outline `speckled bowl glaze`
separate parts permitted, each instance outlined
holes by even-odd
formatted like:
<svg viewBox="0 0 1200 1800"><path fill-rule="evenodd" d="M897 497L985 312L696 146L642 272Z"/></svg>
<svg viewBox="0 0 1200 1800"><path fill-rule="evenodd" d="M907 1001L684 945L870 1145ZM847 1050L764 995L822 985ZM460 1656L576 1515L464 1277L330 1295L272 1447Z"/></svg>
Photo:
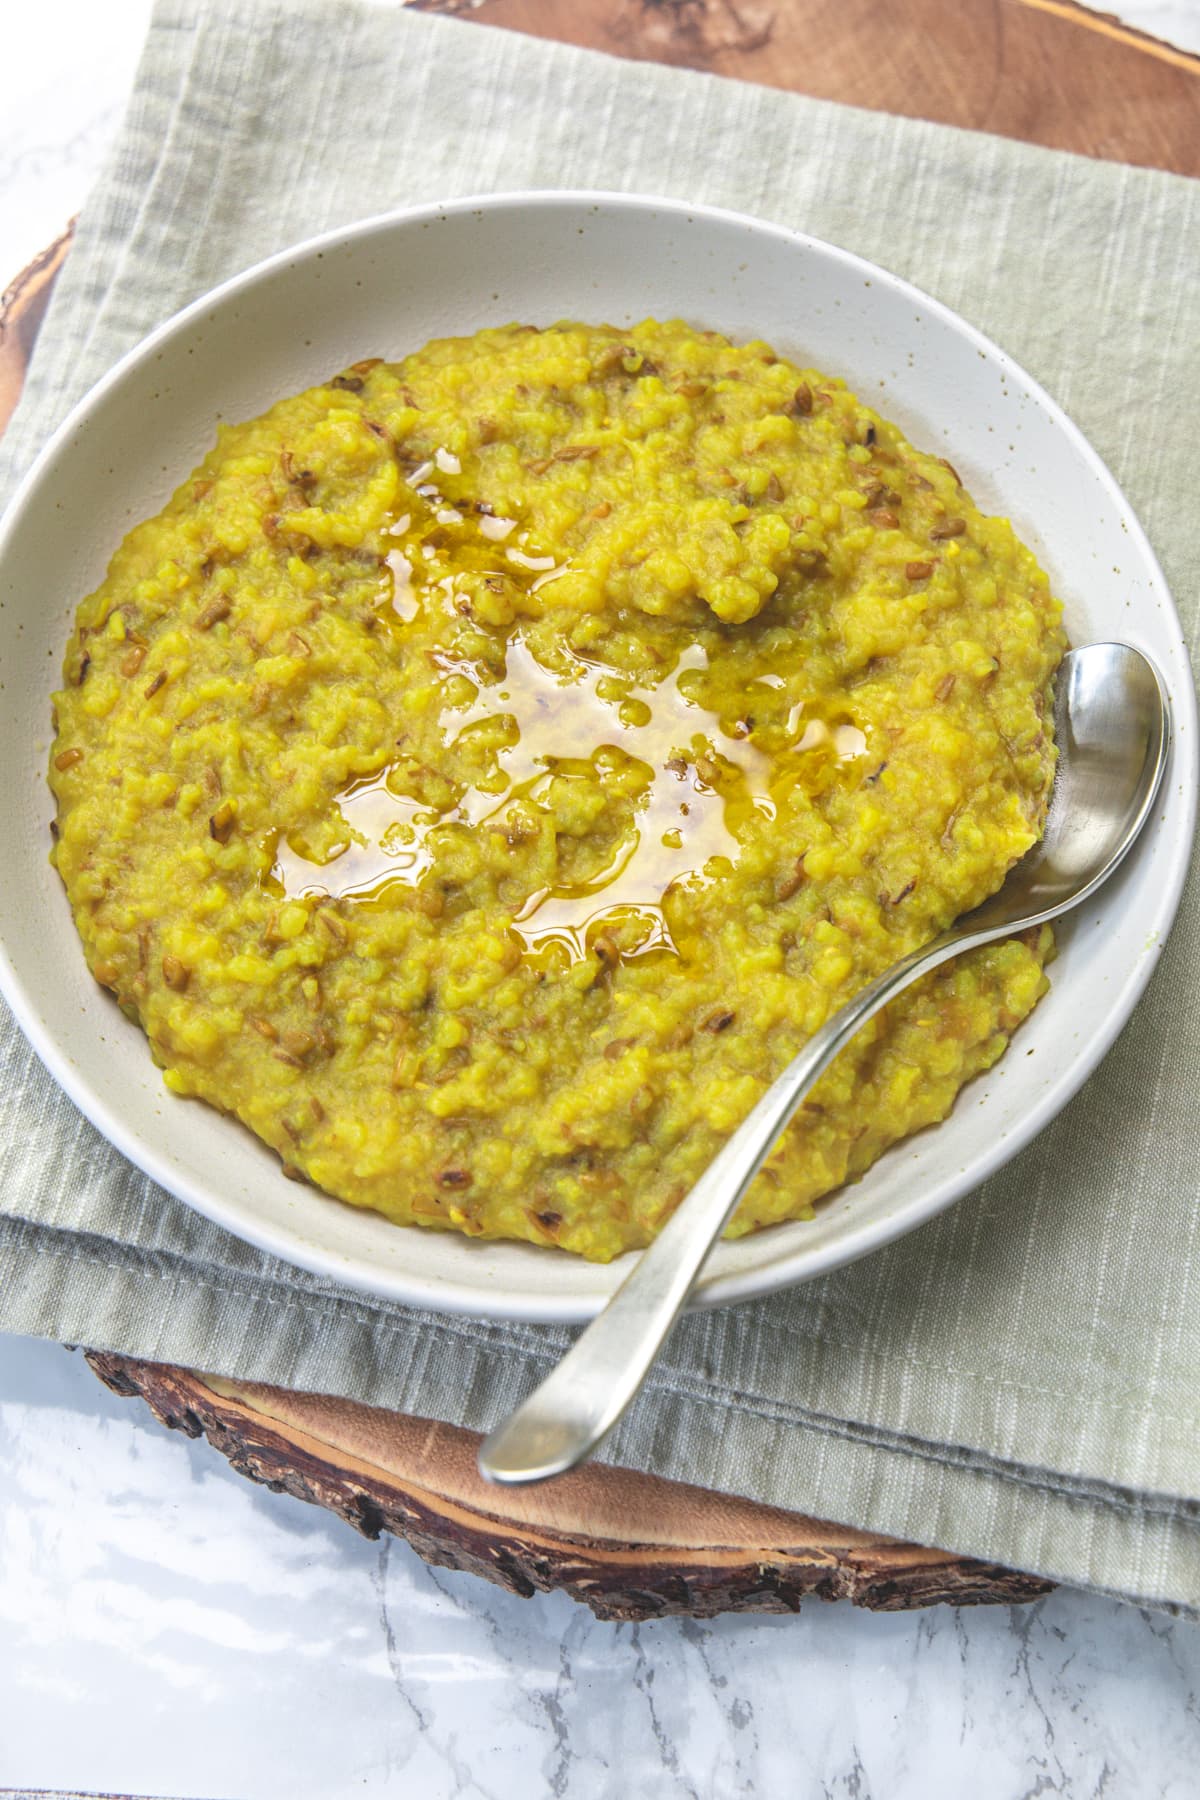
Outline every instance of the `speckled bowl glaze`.
<svg viewBox="0 0 1200 1800"><path fill-rule="evenodd" d="M695 1301L708 1306L768 1293L864 1255L935 1215L1008 1160L1069 1101L1126 1022L1151 973L1175 913L1192 843L1196 787L1196 703L1180 625L1150 545L1107 469L1050 398L997 347L920 291L844 251L743 216L649 198L585 193L537 193L462 200L367 221L273 257L195 303L136 348L89 394L50 442L14 500L0 532L0 673L5 695L0 742L8 777L0 794L0 838L8 850L0 900L0 987L49 1071L115 1146L180 1199L262 1249L350 1286L414 1304L496 1318L570 1322L593 1315L623 1277L624 1262L592 1266L557 1251L397 1227L286 1180L274 1155L235 1123L166 1094L142 1035L88 975L61 885L46 859L52 806L45 778L50 696L76 601L100 581L112 549L132 523L155 512L211 443L217 419L243 419L364 355L398 357L431 337L516 320L546 324L566 316L623 325L646 315L679 316L738 338L764 338L783 354L841 376L925 449L948 452L981 508L1009 515L1062 594L1072 642L1121 637L1149 653L1164 673L1174 704L1175 743L1158 813L1125 870L1061 929L1051 991L997 1067L967 1087L944 1124L896 1147L808 1222L779 1226L716 1250Z"/></svg>

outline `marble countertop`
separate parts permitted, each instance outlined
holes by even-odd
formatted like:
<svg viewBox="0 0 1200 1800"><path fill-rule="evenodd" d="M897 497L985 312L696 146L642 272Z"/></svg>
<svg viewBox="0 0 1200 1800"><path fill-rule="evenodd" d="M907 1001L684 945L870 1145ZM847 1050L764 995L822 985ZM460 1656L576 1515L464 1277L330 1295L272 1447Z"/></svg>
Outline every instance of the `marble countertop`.
<svg viewBox="0 0 1200 1800"><path fill-rule="evenodd" d="M1015 1800L1018 1795L1191 1797L1200 1760L1200 1630L1067 1590L1028 1606L867 1615L845 1604L807 1603L797 1616L607 1625L562 1595L518 1599L474 1577L428 1568L400 1541L366 1542L330 1514L247 1483L207 1446L158 1427L141 1404L105 1391L78 1355L54 1344L8 1338L0 1369L0 1785L249 1800L403 1793L415 1800L577 1800L727 1800L727 1796L836 1796L840 1800Z"/></svg>
<svg viewBox="0 0 1200 1800"><path fill-rule="evenodd" d="M63 1346L0 1336L0 1789L103 1790L204 1800L404 1793L418 1800L506 1800L544 1794L574 1797L782 1795L998 1800L1035 1796L1193 1795L1200 1758L1200 1630L1067 1590L1025 1607L883 1615L809 1602L797 1616L607 1625L561 1595L519 1600L474 1578L426 1568L402 1542L367 1543L331 1515L248 1484L205 1445L162 1430L139 1403L116 1400ZM0 275L12 275L58 233L83 200L119 118L149 11L149 0L42 0L7 17L0 77ZM1125 0L1121 17L1187 48L1200 49L1200 0Z"/></svg>

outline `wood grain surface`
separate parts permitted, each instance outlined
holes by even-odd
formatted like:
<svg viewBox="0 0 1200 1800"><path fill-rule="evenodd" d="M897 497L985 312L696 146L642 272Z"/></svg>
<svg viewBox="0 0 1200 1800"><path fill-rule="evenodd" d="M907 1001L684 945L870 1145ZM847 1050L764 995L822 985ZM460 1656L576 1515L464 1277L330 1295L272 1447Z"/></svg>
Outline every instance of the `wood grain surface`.
<svg viewBox="0 0 1200 1800"><path fill-rule="evenodd" d="M242 1475L333 1511L369 1538L388 1531L407 1540L427 1562L480 1575L521 1596L555 1588L586 1604L602 1619L625 1620L680 1614L706 1618L728 1611L794 1612L807 1596L893 1611L947 1601L959 1604L1027 1601L1053 1585L1029 1576L631 1471L592 1466L543 1488L503 1493L483 1483L474 1466L478 1435L433 1421L282 1389L228 1381L106 1353L88 1352L88 1363L115 1393L143 1398L163 1424L209 1440Z"/></svg>
<svg viewBox="0 0 1200 1800"><path fill-rule="evenodd" d="M0 295L0 434L5 429L22 392L27 364L46 311L55 281L64 261L73 236L73 221L54 243L39 255Z"/></svg>
<svg viewBox="0 0 1200 1800"><path fill-rule="evenodd" d="M114 1392L143 1400L163 1424L205 1437L241 1474L327 1508L370 1537L386 1530L408 1540L427 1561L480 1574L518 1594L560 1588L609 1619L742 1611L791 1611L808 1595L876 1608L1028 1600L1051 1585L1019 1573L629 1471L591 1467L546 1488L503 1493L483 1485L474 1467L475 1435L437 1422L91 1351L89 1364ZM616 0L410 0L415 6L637 58L673 63L896 113L977 128L1101 157L1200 174L1200 61L1061 0ZM0 303L0 430L16 404L30 350L69 242L69 231L12 284Z"/></svg>
<svg viewBox="0 0 1200 1800"><path fill-rule="evenodd" d="M409 0L419 10L434 11L633 58L685 66L863 107L992 132L1033 143L1195 175L1200 173L1200 60L1068 0L571 0ZM866 183L864 204L887 204Z"/></svg>

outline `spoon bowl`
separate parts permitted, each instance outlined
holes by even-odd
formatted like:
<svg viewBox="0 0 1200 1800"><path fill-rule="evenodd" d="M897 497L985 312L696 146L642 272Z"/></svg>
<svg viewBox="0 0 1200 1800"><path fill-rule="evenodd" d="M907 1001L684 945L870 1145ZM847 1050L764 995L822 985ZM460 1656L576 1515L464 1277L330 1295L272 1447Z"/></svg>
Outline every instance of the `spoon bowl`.
<svg viewBox="0 0 1200 1800"><path fill-rule="evenodd" d="M1055 728L1059 759L1043 836L990 899L955 925L954 932L1012 920L1031 926L1081 903L1114 872L1142 828L1161 780L1169 739L1169 707L1162 679L1147 657L1123 643L1103 643L1068 652L1060 666L1056 687Z"/></svg>
<svg viewBox="0 0 1200 1800"><path fill-rule="evenodd" d="M516 1486L545 1480L577 1466L599 1446L633 1400L703 1268L704 1262L805 1095L862 1026L909 984L955 955L1051 920L1084 901L1113 874L1135 842L1150 813L1164 771L1170 740L1170 709L1164 682L1149 658L1125 643L1102 643L1071 651L1063 658L1056 684L1054 719L1058 759L1043 837L1012 870L997 893L934 940L903 957L830 1018L771 1086L637 1262L620 1288L547 1379L481 1444L480 1473L493 1482Z"/></svg>

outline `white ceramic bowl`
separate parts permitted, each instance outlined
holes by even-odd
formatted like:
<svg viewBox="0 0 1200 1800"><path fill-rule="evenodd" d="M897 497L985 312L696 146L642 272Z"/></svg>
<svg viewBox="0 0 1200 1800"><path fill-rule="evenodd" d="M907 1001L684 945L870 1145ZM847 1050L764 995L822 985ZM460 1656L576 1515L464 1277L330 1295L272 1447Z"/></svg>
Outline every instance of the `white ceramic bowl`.
<svg viewBox="0 0 1200 1800"><path fill-rule="evenodd" d="M7 775L0 791L0 986L47 1067L102 1133L166 1188L242 1238L325 1276L403 1301L496 1318L575 1321L594 1314L622 1277L624 1263L594 1267L557 1251L399 1228L284 1179L274 1155L215 1111L168 1097L141 1035L88 976L61 886L48 864L48 701L76 601L101 580L111 551L132 523L155 512L211 443L217 418L240 420L365 355L398 357L431 337L514 320L548 323L567 316L622 325L652 313L771 342L780 352L840 375L929 451L947 450L981 507L1009 515L1064 597L1072 641L1122 637L1152 654L1174 699L1175 745L1159 811L1125 870L1061 930L1051 992L1020 1032L1019 1048L966 1090L946 1123L896 1148L810 1222L785 1225L716 1249L698 1303L721 1304L804 1280L879 1247L948 1206L1013 1155L1062 1108L1109 1047L1147 982L1174 915L1191 846L1196 786L1195 698L1179 623L1151 548L1108 471L1048 396L997 348L936 301L862 260L809 238L719 211L620 195L543 193L460 201L365 222L277 256L198 301L135 349L84 400L49 444L13 503L0 536L0 758Z"/></svg>

